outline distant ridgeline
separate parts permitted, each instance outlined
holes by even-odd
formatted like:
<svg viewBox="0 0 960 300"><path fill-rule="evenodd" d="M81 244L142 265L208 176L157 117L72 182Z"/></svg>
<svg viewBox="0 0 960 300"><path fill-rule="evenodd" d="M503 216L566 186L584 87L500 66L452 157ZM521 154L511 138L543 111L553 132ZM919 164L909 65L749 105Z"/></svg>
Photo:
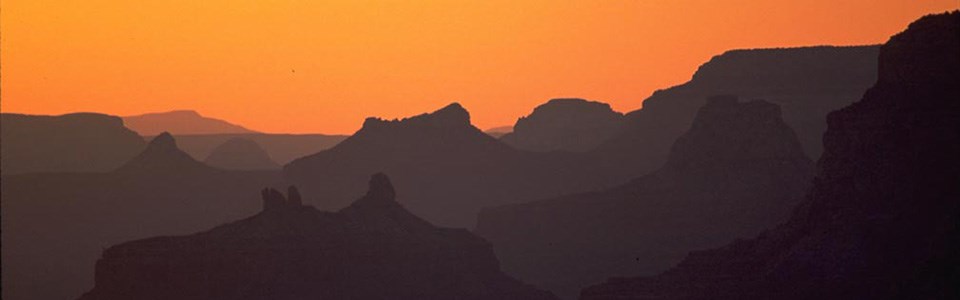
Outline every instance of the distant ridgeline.
<svg viewBox="0 0 960 300"><path fill-rule="evenodd" d="M858 47L821 47L733 51L715 58L701 69L691 82L657 93L646 102L644 109L621 116L604 104L571 99L550 101L516 123L515 132L497 141L471 125L469 113L457 103L431 113L395 121L368 119L362 129L333 148L294 161L284 167L285 176L310 193L329 197L320 207L334 209L344 207L354 195L362 193L363 187L357 184L366 174L383 171L394 174L398 185L410 193L410 202L400 198L415 213L433 222L447 226L469 227L474 225L476 215L482 207L524 202L571 193L610 188L651 172L666 162L670 146L690 126L697 111L709 96L720 94L738 95L746 99L763 99L780 106L785 123L794 129L805 152L819 153L819 140L824 129L826 113L853 102L876 80L877 46ZM582 136L612 136L604 141L597 139L582 143ZM564 120L594 120L602 125L583 121L571 122ZM563 141L579 141L567 145Z"/></svg>
<svg viewBox="0 0 960 300"><path fill-rule="evenodd" d="M124 125L145 136L153 136L165 132L177 135L218 134L235 134L258 133L254 131L239 125L233 124L223 120L202 116L198 112L190 110L181 110L159 113L151 113L140 115L123 117Z"/></svg>
<svg viewBox="0 0 960 300"><path fill-rule="evenodd" d="M502 274L491 248L501 254L507 274L537 282L568 297L581 285L615 275L636 275L640 264L651 272L665 268L690 248L717 246L737 236L751 235L781 219L810 183L809 157L819 158L828 113L857 101L877 78L878 46L731 50L705 63L689 82L654 93L640 110L622 114L601 103L577 99L554 99L517 121L514 132L497 139L471 125L469 112L458 104L401 120L368 119L353 136L263 134L192 112L174 112L121 118L96 114L53 116L2 115L3 295L5 299L64 299L89 291L86 299L148 299L170 286L194 294L213 285L259 297L254 288L279 287L261 293L363 297L389 291L413 298L553 298ZM400 193L383 207L363 208L369 174L390 173ZM350 272L346 280L368 276L370 281L341 281L329 273L313 273L284 259L272 266L269 244L255 238L278 241L278 249L313 266L332 264ZM274 207L253 217L190 236L175 237L253 214L261 207L255 196L262 186L299 185L302 197L265 194ZM901 66L883 83L929 71L915 64L895 63L899 46L886 45L884 66ZM442 229L429 224L470 229L483 207L489 207L477 231L495 242L493 246L462 230ZM638 224L637 214L648 222L685 225L663 229L661 236L633 236L634 226L658 230L657 224ZM614 285L591 288L588 295L633 295L634 289ZM372 256L375 261L363 261L352 253L324 248L329 240ZM94 264L104 247L149 236L168 236L113 246L100 257L97 286L93 289ZM312 278L336 288L319 291L297 278ZM569 238L583 239L578 246L549 230L571 228ZM671 239L697 229L711 232L703 238ZM218 264L194 270L197 253ZM284 282L264 282L250 274L269 274L284 277ZM673 241L670 245L640 249L639 241ZM736 95L749 102L707 100L715 95ZM913 89L896 97L935 99ZM854 161L847 156L822 156L821 168L834 160ZM620 246L603 239L604 235L631 238ZM151 257L168 263L176 276L151 263ZM828 133L826 147L848 147ZM247 246L247 258L224 249ZM217 274L224 282L203 281L203 274ZM833 115L830 128L846 124ZM892 106L922 110L893 100ZM388 265L394 268L378 276L375 271ZM913 137L927 143L924 130ZM542 274L563 266L579 267L560 271ZM550 251L555 255L524 261ZM369 217L367 211L390 214ZM895 93L876 88L869 93ZM588 228L603 234L588 236ZM631 258L630 264L612 265Z"/></svg>

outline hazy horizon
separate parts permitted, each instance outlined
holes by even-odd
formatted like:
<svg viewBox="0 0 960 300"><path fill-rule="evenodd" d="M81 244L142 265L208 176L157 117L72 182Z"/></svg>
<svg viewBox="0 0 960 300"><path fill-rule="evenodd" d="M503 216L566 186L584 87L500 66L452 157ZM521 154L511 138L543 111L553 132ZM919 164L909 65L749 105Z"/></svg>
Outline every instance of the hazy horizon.
<svg viewBox="0 0 960 300"><path fill-rule="evenodd" d="M651 92L685 82L709 58L732 49L881 44L917 17L959 8L957 1L939 0L912 1L792 2L787 3L744 0L721 7L692 1L610 3L570 2L546 6L533 2L439 3L301 3L292 1L265 5L257 2L148 4L117 1L90 1L52 5L44 1L4 1L2 14L3 112L52 115L83 111L123 116L183 109L196 110L209 117L226 120L261 132L349 134L360 128L365 117L402 118L434 110L455 101L470 110L474 125L483 129L509 125L536 106L552 98L575 97L608 103L620 113L638 109Z"/></svg>

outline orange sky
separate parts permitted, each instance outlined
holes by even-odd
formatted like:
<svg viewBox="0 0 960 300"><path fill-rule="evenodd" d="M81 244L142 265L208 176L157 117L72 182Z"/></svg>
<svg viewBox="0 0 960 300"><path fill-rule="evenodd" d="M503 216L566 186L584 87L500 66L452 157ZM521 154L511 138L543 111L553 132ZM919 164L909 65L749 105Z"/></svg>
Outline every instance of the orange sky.
<svg viewBox="0 0 960 300"><path fill-rule="evenodd" d="M728 49L832 44L848 45L881 43L921 15L959 8L959 0L904 0L782 1L760 0L533 1L322 1L170 0L166 1L94 0L3 0L0 21L2 37L2 111L38 114L58 114L83 110L123 115L187 108L266 132L353 133L367 116L402 117L436 109L458 100L470 111L475 125L482 128L511 124L538 104L555 97L580 97L607 102L619 111L635 110L652 91L687 81L699 64Z"/></svg>

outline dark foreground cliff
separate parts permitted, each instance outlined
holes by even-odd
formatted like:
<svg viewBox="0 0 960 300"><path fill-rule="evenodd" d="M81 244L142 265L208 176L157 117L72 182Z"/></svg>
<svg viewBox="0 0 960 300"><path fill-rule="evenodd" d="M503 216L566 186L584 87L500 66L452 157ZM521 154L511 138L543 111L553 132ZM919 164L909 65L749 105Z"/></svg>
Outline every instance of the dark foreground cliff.
<svg viewBox="0 0 960 300"><path fill-rule="evenodd" d="M824 153L818 163L818 173L805 201L786 223L753 239L737 241L722 248L692 253L676 267L656 277L644 278L615 278L582 291L582 299L957 299L960 295L960 163L956 156L960 151L960 13L955 12L925 17L911 24L906 31L894 36L881 48L878 81L859 102L830 114L824 139Z"/></svg>
<svg viewBox="0 0 960 300"><path fill-rule="evenodd" d="M489 244L465 230L438 228L409 213L394 200L395 192L386 175L378 174L371 178L367 194L338 212L325 212L303 205L299 192L291 187L286 198L277 190L263 190L264 210L257 215L193 235L174 237L159 237L126 243L107 249L97 264L95 288L80 299L98 299L555 299L552 295L524 284L503 274Z"/></svg>
<svg viewBox="0 0 960 300"><path fill-rule="evenodd" d="M524 204L510 205L484 210L479 219L476 232L493 243L506 271L523 280L551 290L562 297L575 297L583 287L616 274L621 276L651 274L663 271L678 262L691 250L720 246L736 238L752 236L785 220L795 205L799 203L813 173L813 162L805 156L796 135L782 120L779 106L762 100L740 102L733 96L712 97L699 111L691 128L675 142L668 163L657 171L617 187L596 192L576 194Z"/></svg>

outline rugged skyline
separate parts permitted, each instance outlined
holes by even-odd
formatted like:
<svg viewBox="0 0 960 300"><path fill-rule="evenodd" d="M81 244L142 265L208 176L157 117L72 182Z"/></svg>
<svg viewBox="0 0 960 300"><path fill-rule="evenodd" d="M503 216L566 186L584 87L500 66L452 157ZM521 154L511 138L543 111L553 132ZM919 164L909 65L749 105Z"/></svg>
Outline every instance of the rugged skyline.
<svg viewBox="0 0 960 300"><path fill-rule="evenodd" d="M960 299L960 46L960 10L928 13L939 1L817 2L780 4L755 0L709 1L403 3L219 2L118 3L102 0L60 4L3 1L3 111L0 115L0 196L3 299L166 299L177 300L248 299L660 299ZM695 69L687 82L660 84L639 109L623 109L620 96L677 74ZM330 133L345 118L363 126L349 135L282 133L294 128ZM845 44L889 28L890 38L857 47ZM50 114L10 113L9 105L35 105ZM693 69L683 62L707 49L714 55ZM801 47L745 49L776 43L802 43ZM917 10L908 23L891 30L888 25ZM490 117L505 115L512 121L490 126ZM23 42L23 25L32 25L31 40ZM656 81L628 82L655 73ZM117 94L136 101L111 102Z"/></svg>
<svg viewBox="0 0 960 300"><path fill-rule="evenodd" d="M835 45L879 44L921 15L959 8L955 0L764 1L760 0L725 1L722 5L704 0L541 3L537 1L418 1L414 2L298 1L187 1L144 3L110 0L68 2L44 0L6 0L1 13L2 111L33 114L59 114L82 111L124 116L189 108L263 132L348 134L360 128L364 117L398 118L431 110L454 101L470 108L479 129L508 125L537 105L551 98L577 97L610 103L615 110L625 112L638 109L651 92L687 81L697 66L730 49Z"/></svg>

